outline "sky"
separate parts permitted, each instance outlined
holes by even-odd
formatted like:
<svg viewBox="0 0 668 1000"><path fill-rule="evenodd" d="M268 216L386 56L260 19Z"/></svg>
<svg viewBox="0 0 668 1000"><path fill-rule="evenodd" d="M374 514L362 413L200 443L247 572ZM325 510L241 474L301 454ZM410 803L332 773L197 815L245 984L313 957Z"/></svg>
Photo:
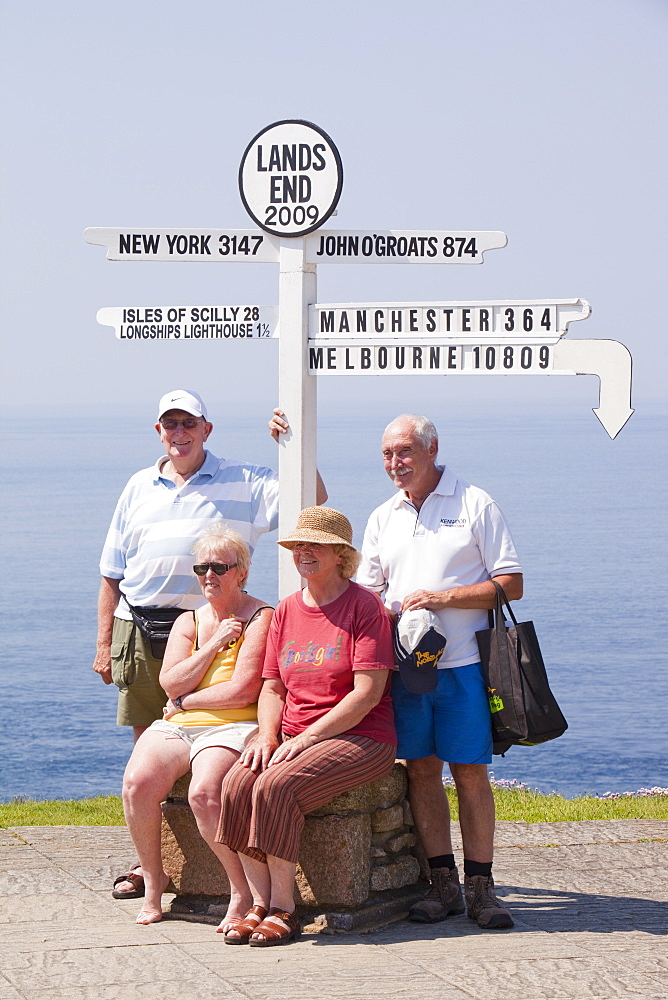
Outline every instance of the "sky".
<svg viewBox="0 0 668 1000"><path fill-rule="evenodd" d="M662 0L504 0L422 0L410 5L390 0L297 3L119 0L111 4L77 0L4 0L2 36L4 188L2 256L3 310L3 406L37 413L63 410L102 415L115 407L152 414L161 393L176 386L196 387L219 413L226 403L263 413L278 397L278 344L272 343L122 343L95 319L99 307L278 302L278 270L275 264L108 262L103 248L83 242L85 227L253 227L239 196L236 172L249 140L269 123L293 117L315 122L331 136L341 153L345 178L337 217L326 225L339 229L446 229L503 230L509 246L487 253L484 265L469 267L324 261L318 268L318 298L325 302L583 298L592 303L592 317L571 327L569 337L620 340L633 355L633 406L647 413L664 409L665 329L666 198L665 193L668 5ZM535 378L450 377L444 391L474 410L529 412L544 406L566 411L598 405L596 378ZM418 376L391 378L318 378L319 402L324 411L363 398L374 402L399 393L409 405L444 385Z"/></svg>

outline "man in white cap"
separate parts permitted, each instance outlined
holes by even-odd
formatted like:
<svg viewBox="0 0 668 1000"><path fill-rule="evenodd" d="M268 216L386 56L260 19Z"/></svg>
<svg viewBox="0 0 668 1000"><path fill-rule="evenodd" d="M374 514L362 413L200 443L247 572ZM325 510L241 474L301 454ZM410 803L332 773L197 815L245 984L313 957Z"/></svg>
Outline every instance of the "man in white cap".
<svg viewBox="0 0 668 1000"><path fill-rule="evenodd" d="M397 757L407 760L410 802L416 826L430 866L431 886L425 898L410 909L409 918L420 922L435 922L465 911L451 840L449 810L442 779L443 763L448 762L457 789L464 854L465 894L468 916L485 929L513 926L512 916L495 895L492 873L494 826L494 801L486 767L493 757L490 712L475 634L488 626L487 611L495 605L493 578L503 587L510 601L522 597L522 572L505 517L488 494L456 477L446 466L437 466L438 438L434 425L425 417L404 414L389 424L382 438L384 468L400 492L373 512L367 524L357 582L383 594L387 608L408 618L419 609L428 609L437 617L440 657L433 686L417 661L409 674L402 665L393 678L393 698L398 739Z"/></svg>
<svg viewBox="0 0 668 1000"><path fill-rule="evenodd" d="M278 476L269 468L218 458L203 447L213 429L202 398L193 390L176 389L160 398L156 428L166 453L154 465L133 475L117 503L100 561L102 578L98 602L97 653L92 667L106 684L115 683L119 689L117 724L133 727L135 741L161 714L167 699L158 681L164 647L147 635L151 617L171 618L202 605L201 589L192 570L192 544L213 519L222 519L241 534L252 552L260 536L278 526ZM143 895L143 879L135 869L120 879L114 893L118 899ZM268 426L275 440L288 426L282 411L276 410ZM322 504L328 496L318 475L317 503Z"/></svg>

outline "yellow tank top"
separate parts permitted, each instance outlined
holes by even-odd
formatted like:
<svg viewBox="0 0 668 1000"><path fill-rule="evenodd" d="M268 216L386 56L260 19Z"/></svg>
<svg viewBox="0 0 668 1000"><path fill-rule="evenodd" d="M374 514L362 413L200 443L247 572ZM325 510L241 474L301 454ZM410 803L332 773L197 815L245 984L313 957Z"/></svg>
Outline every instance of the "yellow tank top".
<svg viewBox="0 0 668 1000"><path fill-rule="evenodd" d="M169 721L182 726L211 726L243 721L257 721L257 703L245 707L207 710L203 709L185 710L171 717ZM243 643L247 627L261 608L253 614L244 628L238 640L228 645L216 654L202 679L195 690L199 691L220 683L231 681L235 669L238 653ZM195 610L195 637L193 645L193 654L198 648L198 616Z"/></svg>

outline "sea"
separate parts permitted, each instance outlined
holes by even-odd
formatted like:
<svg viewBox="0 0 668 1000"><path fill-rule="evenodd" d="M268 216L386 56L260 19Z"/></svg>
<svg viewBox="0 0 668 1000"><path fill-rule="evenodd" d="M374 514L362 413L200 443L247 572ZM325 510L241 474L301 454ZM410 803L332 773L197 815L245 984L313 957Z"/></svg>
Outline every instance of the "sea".
<svg viewBox="0 0 668 1000"><path fill-rule="evenodd" d="M570 725L566 734L551 743L531 748L514 747L490 765L495 777L566 795L615 793L668 785L666 734L668 675L666 659L666 418L637 412L613 442L590 412L541 412L448 414L447 428L442 426L440 460L496 498L509 520L525 573L525 597L515 608L518 619L534 621L552 688ZM99 553L116 500L131 473L156 461L161 449L152 426L128 411L109 419L99 413L10 418L4 421L6 468L2 518L1 687L6 730L0 800L86 797L119 792L132 737L129 729L116 726L116 691L93 673ZM330 493L329 504L350 516L360 545L367 516L393 489L381 466L379 442L386 416L358 399L357 405L323 407L318 418L318 463ZM276 466L276 446L266 431L267 414L232 413L209 442L213 453ZM250 592L273 604L277 599L276 532L259 541L248 586Z"/></svg>

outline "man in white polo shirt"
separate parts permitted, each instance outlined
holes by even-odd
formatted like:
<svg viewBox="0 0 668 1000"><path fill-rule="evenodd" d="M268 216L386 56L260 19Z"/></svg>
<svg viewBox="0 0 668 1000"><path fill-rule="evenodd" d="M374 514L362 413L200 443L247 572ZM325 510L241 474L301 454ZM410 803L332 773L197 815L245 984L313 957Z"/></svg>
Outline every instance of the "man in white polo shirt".
<svg viewBox="0 0 668 1000"><path fill-rule="evenodd" d="M168 608L167 615L195 609L203 604L201 589L192 570L194 541L213 520L222 519L241 534L252 552L260 536L278 526L278 476L269 468L218 458L203 447L213 429L202 398L193 390L176 389L160 398L156 428L166 453L153 466L132 476L117 503L99 564L102 578L98 602L97 653L92 667L106 684L115 683L119 689L117 724L133 727L135 741L161 714L167 698L158 681L162 661L133 618L131 606L137 614ZM143 878L134 870L125 881L120 881L113 894L119 899L143 895ZM289 427L281 410L276 410L268 428L275 439ZM328 496L318 475L317 503L322 504Z"/></svg>
<svg viewBox="0 0 668 1000"><path fill-rule="evenodd" d="M450 836L450 815L442 778L443 763L448 762L457 790L464 851L465 893L468 915L484 928L512 927L512 917L495 895L492 871L494 824L494 802L486 768L492 757L491 716L474 632L487 627L487 610L495 605L494 577L512 601L522 597L522 572L508 527L500 509L486 493L458 478L449 468L437 465L438 437L434 425L425 417L404 414L387 426L381 443L385 469L399 492L373 512L367 524L357 582L383 594L386 607L397 614L424 608L436 614L447 643L438 663L436 688L420 695L408 691L397 673L393 680L393 697L398 740L397 756L407 760L411 809L431 869L431 886L426 898L412 907L408 918L421 922L435 922L465 910Z"/></svg>

